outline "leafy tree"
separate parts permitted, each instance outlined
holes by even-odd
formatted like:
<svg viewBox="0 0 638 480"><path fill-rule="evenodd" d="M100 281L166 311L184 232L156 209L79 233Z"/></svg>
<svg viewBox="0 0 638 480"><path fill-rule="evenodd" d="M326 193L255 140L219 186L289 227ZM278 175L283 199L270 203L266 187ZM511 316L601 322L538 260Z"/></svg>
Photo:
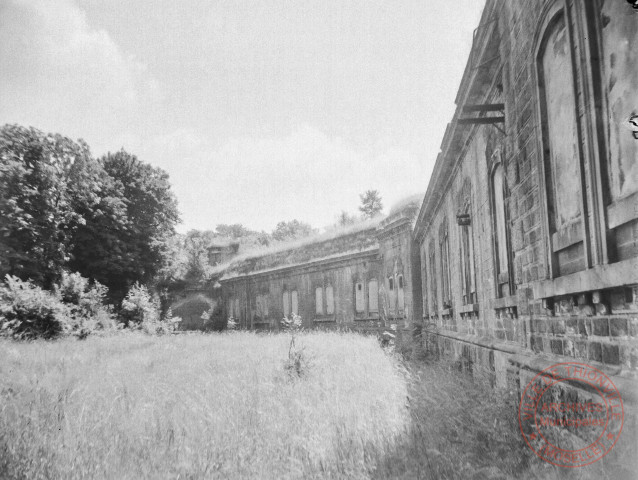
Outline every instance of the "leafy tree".
<svg viewBox="0 0 638 480"><path fill-rule="evenodd" d="M287 222L283 221L278 223L275 229L272 233L272 238L276 241L281 241L291 239L306 237L314 233L314 229L308 224L295 219Z"/></svg>
<svg viewBox="0 0 638 480"><path fill-rule="evenodd" d="M99 167L91 157L89 148L82 140L75 142L58 134L46 134L34 128L27 128L16 125L6 125L0 129L0 275L11 274L24 279L31 279L48 289L59 277L64 266L68 260L76 231L85 221L80 212L92 210L97 199Z"/></svg>
<svg viewBox="0 0 638 480"><path fill-rule="evenodd" d="M176 200L170 188L167 172L140 161L133 155L122 150L105 156L98 161L106 175L102 176L98 208L85 212L86 224L79 229L71 267L108 286L113 298L122 298L129 286L136 282L150 282L165 265L170 249L170 240L174 233L174 227L179 219Z"/></svg>
<svg viewBox="0 0 638 480"><path fill-rule="evenodd" d="M360 195L360 199L362 204L359 209L363 214L366 218L372 218L380 214L383 208L382 199L378 191L376 190L367 190L365 193Z"/></svg>

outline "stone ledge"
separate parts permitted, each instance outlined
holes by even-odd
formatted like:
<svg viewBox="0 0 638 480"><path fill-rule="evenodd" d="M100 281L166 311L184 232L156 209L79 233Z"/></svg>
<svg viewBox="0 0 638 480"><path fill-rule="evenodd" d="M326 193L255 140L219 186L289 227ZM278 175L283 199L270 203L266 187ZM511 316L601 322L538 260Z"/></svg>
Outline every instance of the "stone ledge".
<svg viewBox="0 0 638 480"><path fill-rule="evenodd" d="M634 284L638 284L638 260L633 259L605 265L598 265L586 270L563 276L530 284L534 292L534 298L544 298L612 288L630 285Z"/></svg>
<svg viewBox="0 0 638 480"><path fill-rule="evenodd" d="M479 310L479 304L477 303L472 303L474 304L469 304L461 306L457 310L459 314L471 313L478 312Z"/></svg>
<svg viewBox="0 0 638 480"><path fill-rule="evenodd" d="M500 309L514 307L518 307L518 302L517 295L512 295L506 297L491 299L490 305L492 309Z"/></svg>

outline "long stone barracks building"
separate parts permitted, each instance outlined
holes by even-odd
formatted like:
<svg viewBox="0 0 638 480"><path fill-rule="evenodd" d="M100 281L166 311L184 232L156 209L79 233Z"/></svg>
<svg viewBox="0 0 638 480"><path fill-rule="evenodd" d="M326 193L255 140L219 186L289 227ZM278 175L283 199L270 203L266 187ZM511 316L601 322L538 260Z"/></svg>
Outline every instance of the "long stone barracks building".
<svg viewBox="0 0 638 480"><path fill-rule="evenodd" d="M601 366L620 383L637 375L638 361L638 133L632 132L630 119L638 112L638 14L627 2L612 0L487 0L456 99L456 113L447 128L413 233L420 253L424 330L439 350L460 357L468 367L492 371L498 384L505 385L509 374L522 381L526 373L559 361L579 361Z"/></svg>
<svg viewBox="0 0 638 480"><path fill-rule="evenodd" d="M301 317L306 328L351 328L357 330L369 330L392 324L406 328L415 318L421 320L421 289L419 275L419 258L412 234L415 219L421 196L394 209L387 217L281 247L273 251L250 255L239 255L228 264L220 267L224 272L220 281L227 313L241 328L256 329L279 329L283 318L296 314Z"/></svg>

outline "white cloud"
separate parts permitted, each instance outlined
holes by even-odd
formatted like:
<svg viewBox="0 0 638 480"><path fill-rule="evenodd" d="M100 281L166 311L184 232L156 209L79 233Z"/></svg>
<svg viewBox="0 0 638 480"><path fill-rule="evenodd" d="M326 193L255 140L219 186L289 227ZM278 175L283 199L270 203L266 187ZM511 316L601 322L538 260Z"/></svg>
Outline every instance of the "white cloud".
<svg viewBox="0 0 638 480"><path fill-rule="evenodd" d="M105 130L114 136L128 123L132 123L141 105L161 97L161 89L156 80L151 77L144 64L122 51L106 31L91 28L83 11L71 0L10 0L0 8L0 91L0 121L22 123L62 132L71 136L83 136L100 149Z"/></svg>

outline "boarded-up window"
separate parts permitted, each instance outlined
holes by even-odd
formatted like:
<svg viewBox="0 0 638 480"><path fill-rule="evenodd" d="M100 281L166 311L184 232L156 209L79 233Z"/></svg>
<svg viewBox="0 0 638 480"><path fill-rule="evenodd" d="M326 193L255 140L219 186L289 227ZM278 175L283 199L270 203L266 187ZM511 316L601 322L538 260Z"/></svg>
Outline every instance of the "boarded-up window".
<svg viewBox="0 0 638 480"><path fill-rule="evenodd" d="M448 308L451 306L450 283L449 249L449 240L447 226L447 221L444 221L439 230L440 253L441 265L442 289L442 299L444 308Z"/></svg>
<svg viewBox="0 0 638 480"><path fill-rule="evenodd" d="M370 313L378 313L378 283L376 279L368 281L368 309Z"/></svg>
<svg viewBox="0 0 638 480"><path fill-rule="evenodd" d="M357 313L361 313L365 311L364 296L363 283L357 282L355 285L355 309Z"/></svg>
<svg viewBox="0 0 638 480"><path fill-rule="evenodd" d="M430 269L430 273L429 277L430 281L430 304L432 313L437 313L438 305L437 277L436 272L436 256L435 245L434 240L431 240L429 246L429 260L428 264Z"/></svg>
<svg viewBox="0 0 638 480"><path fill-rule="evenodd" d="M324 313L323 302L323 288L321 287L317 287L315 291L315 297L316 315L323 315Z"/></svg>
<svg viewBox="0 0 638 480"><path fill-rule="evenodd" d="M257 295L256 300L256 316L262 319L266 319L268 316L268 295Z"/></svg>
<svg viewBox="0 0 638 480"><path fill-rule="evenodd" d="M501 274L508 272L508 263L507 240L505 213L504 188L504 170L502 164L498 164L494 170L493 175L493 187L494 197L496 246L498 262L498 273Z"/></svg>
<svg viewBox="0 0 638 480"><path fill-rule="evenodd" d="M298 315L299 312L298 307L298 294L296 290L291 291L291 306L292 314L297 315Z"/></svg>
<svg viewBox="0 0 638 480"><path fill-rule="evenodd" d="M397 281L398 279L398 287L397 291L398 301L398 310L402 313L405 308L405 301L404 284L404 280L403 275L399 275Z"/></svg>
<svg viewBox="0 0 638 480"><path fill-rule="evenodd" d="M290 294L288 291L284 291L282 296L283 302L283 309L284 317L288 317L290 314Z"/></svg>
<svg viewBox="0 0 638 480"><path fill-rule="evenodd" d="M422 243L420 249L421 271L421 277L422 281L421 286L422 292L422 310L424 315L429 312L428 307L428 285L429 277L427 269L427 254L425 246L425 243Z"/></svg>
<svg viewBox="0 0 638 480"><path fill-rule="evenodd" d="M396 288L395 280L393 276L388 277L388 307L389 313L392 317L395 313L396 309Z"/></svg>
<svg viewBox="0 0 638 480"><path fill-rule="evenodd" d="M228 302L228 313L229 317L237 318L236 317L234 309L234 299L232 298L230 298Z"/></svg>
<svg viewBox="0 0 638 480"><path fill-rule="evenodd" d="M326 311L328 315L330 315L334 314L334 309L335 307L334 302L334 298L333 287L330 285L326 287Z"/></svg>
<svg viewBox="0 0 638 480"><path fill-rule="evenodd" d="M638 99L636 95L638 87L638 17L636 13L628 11L626 2L602 1L601 16L604 20L602 32L604 44L604 60L605 84L609 88L607 94L609 134L609 179L612 201L616 201L638 191L638 142L631 133L628 121L632 114L638 113ZM638 210L634 209L634 214L638 214Z"/></svg>
<svg viewBox="0 0 638 480"><path fill-rule="evenodd" d="M580 216L581 185L579 167L577 124L575 108L574 79L571 60L569 34L562 15L553 25L547 37L542 56L542 78L545 97L545 107L547 127L547 138L548 158L552 174L552 195L550 199L553 221L556 231Z"/></svg>

